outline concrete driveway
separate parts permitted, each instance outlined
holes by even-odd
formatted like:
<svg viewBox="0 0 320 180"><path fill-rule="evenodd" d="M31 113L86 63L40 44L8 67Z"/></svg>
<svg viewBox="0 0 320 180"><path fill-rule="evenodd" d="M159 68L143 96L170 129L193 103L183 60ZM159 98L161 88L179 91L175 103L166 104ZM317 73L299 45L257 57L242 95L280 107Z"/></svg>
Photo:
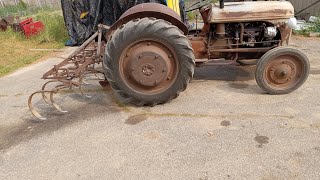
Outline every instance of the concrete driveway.
<svg viewBox="0 0 320 180"><path fill-rule="evenodd" d="M275 96L264 94L256 84L254 78L254 68L226 67L205 67L196 69L195 78L181 95L170 103L154 107L137 107L127 106L117 101L110 87L102 88L97 82L84 88L91 98L76 93L68 92L56 96L57 102L69 112L65 114L59 113L39 100L34 102L49 119L39 124L27 109L27 97L34 91L38 90L45 81L40 80L43 73L62 59L52 57L46 61L30 66L0 79L0 179L200 179L320 179L320 61L320 39L314 39L295 37L293 45L305 51L310 58L312 71L309 79L300 89L288 95ZM66 56L72 49L64 54L56 56Z"/></svg>

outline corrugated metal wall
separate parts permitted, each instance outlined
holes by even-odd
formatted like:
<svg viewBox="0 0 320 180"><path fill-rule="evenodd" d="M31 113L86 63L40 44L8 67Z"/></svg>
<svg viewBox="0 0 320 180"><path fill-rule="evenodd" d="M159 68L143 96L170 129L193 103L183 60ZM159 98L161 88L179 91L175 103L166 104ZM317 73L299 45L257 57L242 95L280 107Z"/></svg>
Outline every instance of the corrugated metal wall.
<svg viewBox="0 0 320 180"><path fill-rule="evenodd" d="M318 1L319 0L288 0L294 5L295 9L295 12L299 12L301 10ZM310 15L316 16L320 16L320 3L317 3L317 4L301 13L301 15L308 13Z"/></svg>

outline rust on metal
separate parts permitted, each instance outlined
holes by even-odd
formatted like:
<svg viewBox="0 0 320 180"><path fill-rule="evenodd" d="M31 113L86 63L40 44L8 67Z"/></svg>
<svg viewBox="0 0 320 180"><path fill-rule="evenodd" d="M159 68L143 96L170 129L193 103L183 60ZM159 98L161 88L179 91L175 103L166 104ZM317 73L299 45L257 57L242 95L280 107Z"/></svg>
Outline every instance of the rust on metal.
<svg viewBox="0 0 320 180"><path fill-rule="evenodd" d="M186 34L188 33L188 29L185 25L181 20L181 17L175 11L168 7L161 4L155 3L143 3L138 5L134 6L125 12L119 19L110 29L110 30L107 35L110 35L111 33L122 25L132 20L139 18L150 17L160 19L162 19L171 23L176 26Z"/></svg>
<svg viewBox="0 0 320 180"><path fill-rule="evenodd" d="M303 69L304 65L296 56L292 55L284 55L278 57L270 62L266 67L264 73L264 80L265 78L272 89L283 90L283 89L287 89L293 86L298 82L301 75L305 73Z"/></svg>
<svg viewBox="0 0 320 180"><path fill-rule="evenodd" d="M149 95L161 92L166 90L175 80L179 71L178 66L178 62L174 50L170 48L158 41L153 39L143 39L143 40L130 44L123 52L120 58L119 65L120 73L124 82L129 87L138 92Z"/></svg>
<svg viewBox="0 0 320 180"><path fill-rule="evenodd" d="M227 49L214 49L214 48L209 50L209 51L214 52L266 52L274 48L275 47L265 47L263 48L243 48Z"/></svg>
<svg viewBox="0 0 320 180"><path fill-rule="evenodd" d="M235 2L225 3L225 7L222 9L213 5L210 5L211 11L211 15L208 19L209 23L221 23L240 22L261 21L276 20L278 19L287 20L290 18L294 17L294 9L291 3L286 1L259 1L255 2Z"/></svg>
<svg viewBox="0 0 320 180"><path fill-rule="evenodd" d="M46 120L46 118L36 111L32 103L33 97L38 94L41 94L42 98L47 104L51 105L56 109L61 112L67 112L62 109L54 100L54 96L53 95L64 89L71 89L74 87L78 87L81 93L84 94L82 88L81 88L84 83L84 77L88 75L95 75L97 78L99 73L104 74L104 72L95 69L95 65L102 63L104 55L101 50L105 45L102 41L102 29L107 29L110 27L102 25L98 25L99 30L94 34L87 40L74 52L67 58L60 63L56 65L51 69L43 75L42 79L49 80L42 86L41 90L35 92L30 95L28 99L28 106L30 110L34 116L41 120ZM47 86L54 83L55 84L54 88L48 90ZM98 42L95 40L98 36ZM99 77L98 80L102 80Z"/></svg>
<svg viewBox="0 0 320 180"><path fill-rule="evenodd" d="M192 47L194 51L195 58L198 59L203 59L208 58L207 44L205 42L205 38L201 36L189 36L189 39L191 43Z"/></svg>

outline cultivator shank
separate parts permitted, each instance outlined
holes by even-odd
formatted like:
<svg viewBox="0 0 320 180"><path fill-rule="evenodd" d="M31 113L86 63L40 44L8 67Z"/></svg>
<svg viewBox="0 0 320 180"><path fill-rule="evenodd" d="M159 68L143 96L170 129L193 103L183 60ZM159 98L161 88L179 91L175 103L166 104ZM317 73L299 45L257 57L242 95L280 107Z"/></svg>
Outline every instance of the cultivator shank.
<svg viewBox="0 0 320 180"><path fill-rule="evenodd" d="M64 89L71 89L74 87L78 87L81 93L84 94L82 89L82 85L86 84L84 80L86 76L91 75L95 76L97 80L105 80L100 78L97 74L104 74L104 72L96 69L95 66L103 62L104 53L102 50L105 46L105 42L102 41L102 33L103 29L108 30L109 28L108 26L100 25L98 27L98 31L94 34L86 41L74 52L67 58L60 63L56 65L50 70L43 75L42 79L49 80L42 86L41 90L35 92L30 95L28 101L28 105L30 110L34 116L41 120L46 120L46 118L36 111L32 103L32 100L35 95L41 94L42 98L47 104L51 105L56 109L61 112L68 112L63 110L54 100L54 94L56 94L60 91ZM48 90L47 85L55 83L54 88ZM98 40L96 43L96 38Z"/></svg>

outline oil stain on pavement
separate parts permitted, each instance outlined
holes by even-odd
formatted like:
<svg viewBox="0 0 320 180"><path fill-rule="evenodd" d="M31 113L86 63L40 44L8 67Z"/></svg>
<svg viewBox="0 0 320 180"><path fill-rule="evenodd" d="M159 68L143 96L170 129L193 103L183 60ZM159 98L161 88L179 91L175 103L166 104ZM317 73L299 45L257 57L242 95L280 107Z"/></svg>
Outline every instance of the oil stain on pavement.
<svg viewBox="0 0 320 180"><path fill-rule="evenodd" d="M138 124L146 120L147 120L147 116L143 114L137 114L139 115L134 115L129 117L125 122L125 124L134 125Z"/></svg>
<svg viewBox="0 0 320 180"><path fill-rule="evenodd" d="M262 146L269 143L269 138L266 136L260 136L258 133L254 139L255 141L259 143L260 144L256 147L260 148L264 147Z"/></svg>
<svg viewBox="0 0 320 180"><path fill-rule="evenodd" d="M248 84L240 83L229 83L229 85L231 88L240 89L244 89L249 87L249 85Z"/></svg>
<svg viewBox="0 0 320 180"><path fill-rule="evenodd" d="M231 125L231 122L229 121L223 121L219 124L222 126L227 127Z"/></svg>

